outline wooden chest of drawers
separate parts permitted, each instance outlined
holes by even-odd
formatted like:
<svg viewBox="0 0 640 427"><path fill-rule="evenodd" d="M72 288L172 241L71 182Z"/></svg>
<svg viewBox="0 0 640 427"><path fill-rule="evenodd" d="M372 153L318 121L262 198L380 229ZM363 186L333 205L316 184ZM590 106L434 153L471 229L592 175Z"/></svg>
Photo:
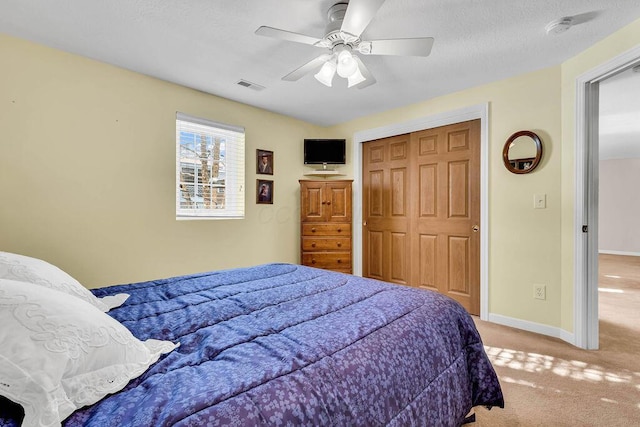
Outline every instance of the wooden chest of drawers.
<svg viewBox="0 0 640 427"><path fill-rule="evenodd" d="M351 180L329 181L319 181L301 180L301 264L326 269L348 273L352 273L352 243Z"/></svg>

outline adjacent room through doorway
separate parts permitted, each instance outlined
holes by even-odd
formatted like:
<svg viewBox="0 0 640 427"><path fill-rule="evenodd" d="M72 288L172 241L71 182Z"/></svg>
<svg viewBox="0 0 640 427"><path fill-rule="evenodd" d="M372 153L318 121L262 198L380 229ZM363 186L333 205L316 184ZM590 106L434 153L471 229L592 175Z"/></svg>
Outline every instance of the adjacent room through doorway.
<svg viewBox="0 0 640 427"><path fill-rule="evenodd" d="M640 100L637 95L640 91L640 64L626 69L600 82L599 86L598 179L598 307L600 348L613 350L621 340L636 343L640 352L640 329L637 314L640 304L640 230L637 226L637 219L640 215L640 200L637 196L637 184L640 180Z"/></svg>

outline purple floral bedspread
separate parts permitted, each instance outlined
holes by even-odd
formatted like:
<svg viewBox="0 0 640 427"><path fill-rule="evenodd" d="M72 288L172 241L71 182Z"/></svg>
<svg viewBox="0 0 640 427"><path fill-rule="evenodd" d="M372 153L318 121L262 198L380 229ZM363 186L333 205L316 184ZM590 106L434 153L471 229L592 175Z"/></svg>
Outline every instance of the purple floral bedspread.
<svg viewBox="0 0 640 427"><path fill-rule="evenodd" d="M270 264L249 268L212 272L94 290L97 297L124 292L132 294L124 305L108 312L141 339L155 338L180 342L180 347L162 358L140 377L132 381L125 389L71 415L65 422L65 426L258 426L459 426L474 405L503 406L503 397L496 374L487 357L472 319L459 304L444 296L435 293L297 265Z"/></svg>

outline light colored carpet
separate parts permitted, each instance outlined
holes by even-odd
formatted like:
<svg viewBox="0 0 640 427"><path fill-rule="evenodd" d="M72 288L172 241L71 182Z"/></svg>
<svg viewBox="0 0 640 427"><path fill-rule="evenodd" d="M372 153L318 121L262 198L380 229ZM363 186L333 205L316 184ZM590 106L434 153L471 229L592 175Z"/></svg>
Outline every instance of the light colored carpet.
<svg viewBox="0 0 640 427"><path fill-rule="evenodd" d="M476 423L470 426L599 426L640 426L640 257L601 255L599 262L599 279L600 349L596 351L581 350L561 340L474 319L480 332L487 351L499 376L505 399L505 409L495 408L489 411L484 408L476 408Z"/></svg>

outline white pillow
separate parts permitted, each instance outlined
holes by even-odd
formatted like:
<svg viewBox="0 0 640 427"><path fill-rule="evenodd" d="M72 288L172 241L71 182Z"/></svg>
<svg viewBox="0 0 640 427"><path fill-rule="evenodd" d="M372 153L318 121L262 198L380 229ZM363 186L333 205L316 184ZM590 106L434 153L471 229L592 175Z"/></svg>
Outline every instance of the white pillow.
<svg viewBox="0 0 640 427"><path fill-rule="evenodd" d="M7 279L36 284L60 291L80 298L92 304L104 312L121 305L128 298L129 294L119 294L112 296L101 298L96 297L76 280L72 277L57 267L43 260L22 255L5 252L0 252L0 279Z"/></svg>
<svg viewBox="0 0 640 427"><path fill-rule="evenodd" d="M23 426L57 426L76 409L96 402L108 394L121 390L132 379L141 375L163 354L171 351L178 346L168 341L150 340L143 342L134 337L124 326L92 305L58 291L12 280L0 279L0 394L23 406L25 413Z"/></svg>

